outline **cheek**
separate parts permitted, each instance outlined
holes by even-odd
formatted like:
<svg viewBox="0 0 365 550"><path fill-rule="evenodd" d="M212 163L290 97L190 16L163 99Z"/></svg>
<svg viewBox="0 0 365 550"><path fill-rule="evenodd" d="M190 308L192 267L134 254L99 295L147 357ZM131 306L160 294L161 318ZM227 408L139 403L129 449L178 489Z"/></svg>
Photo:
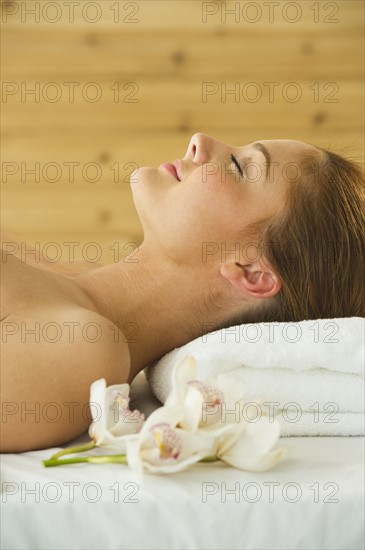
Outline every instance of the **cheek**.
<svg viewBox="0 0 365 550"><path fill-rule="evenodd" d="M185 180L181 185L185 185L191 195L191 199L200 201L200 204L204 204L209 205L214 208L226 203L232 203L238 200L240 192L239 183L232 181L232 178L219 171L219 172L212 174L207 173L205 169L201 169Z"/></svg>
<svg viewBox="0 0 365 550"><path fill-rule="evenodd" d="M241 222L240 218L244 215L245 210L243 193L239 183L226 176L225 181L219 173L209 177L198 176L185 181L181 185L179 196L176 202L179 210L189 211L190 224L192 228L196 232L207 234L218 239L222 239L227 232L232 232Z"/></svg>

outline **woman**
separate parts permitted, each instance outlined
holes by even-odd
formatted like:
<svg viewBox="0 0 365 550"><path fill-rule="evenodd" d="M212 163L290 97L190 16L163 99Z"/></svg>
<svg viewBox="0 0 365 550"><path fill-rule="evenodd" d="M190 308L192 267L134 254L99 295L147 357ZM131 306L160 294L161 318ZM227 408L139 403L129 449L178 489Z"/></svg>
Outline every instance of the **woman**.
<svg viewBox="0 0 365 550"><path fill-rule="evenodd" d="M241 147L233 147L198 132L191 139L185 157L173 165L163 164L158 168L142 167L131 175L131 187L144 232L144 240L139 249L120 262L79 273L56 272L45 265L25 263L3 246L2 353L2 452L15 452L61 445L73 439L87 429L90 423L88 404L90 383L104 376L108 385L132 381L140 370L169 351L213 330L245 322L284 321L365 315L365 211L364 180L361 170L351 162L314 146L293 140L264 140Z"/></svg>

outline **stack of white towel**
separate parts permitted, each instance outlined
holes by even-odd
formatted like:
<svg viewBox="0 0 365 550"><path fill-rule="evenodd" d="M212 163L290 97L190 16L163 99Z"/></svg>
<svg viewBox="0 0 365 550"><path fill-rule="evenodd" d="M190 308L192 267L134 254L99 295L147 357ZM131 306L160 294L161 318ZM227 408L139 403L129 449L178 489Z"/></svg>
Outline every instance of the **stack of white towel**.
<svg viewBox="0 0 365 550"><path fill-rule="evenodd" d="M173 366L187 355L192 354L197 362L200 380L233 370L243 379L246 387L246 402L261 400L262 410L278 419L281 424L281 436L327 435L334 436L355 436L364 435L364 372L365 354L364 349L365 319L358 317L332 319L322 319L292 323L262 323L236 326L207 334L179 348L173 350L145 369L147 379L155 396L164 404L171 387L171 374Z"/></svg>

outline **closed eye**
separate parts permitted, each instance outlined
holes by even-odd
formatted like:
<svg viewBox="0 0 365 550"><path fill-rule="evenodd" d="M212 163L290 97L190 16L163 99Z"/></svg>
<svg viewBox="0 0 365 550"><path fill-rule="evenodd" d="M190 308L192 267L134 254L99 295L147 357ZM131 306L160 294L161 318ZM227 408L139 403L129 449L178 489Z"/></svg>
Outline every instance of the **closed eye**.
<svg viewBox="0 0 365 550"><path fill-rule="evenodd" d="M243 172L241 167L238 162L236 158L232 153L231 155L231 159L233 163L234 163L238 170L238 171L242 178L243 176Z"/></svg>

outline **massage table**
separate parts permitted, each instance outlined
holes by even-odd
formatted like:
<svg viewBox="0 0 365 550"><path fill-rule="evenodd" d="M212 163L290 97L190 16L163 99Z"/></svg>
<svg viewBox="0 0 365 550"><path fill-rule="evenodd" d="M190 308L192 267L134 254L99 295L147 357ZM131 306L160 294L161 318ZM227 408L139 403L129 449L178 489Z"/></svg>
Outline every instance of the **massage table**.
<svg viewBox="0 0 365 550"><path fill-rule="evenodd" d="M273 469L262 473L253 473L231 468L222 463L198 463L187 470L171 475L145 474L142 485L128 466L119 464L75 464L45 469L41 461L48 458L62 447L1 456L1 550L46 549L189 549L312 550L327 549L364 549L364 437L281 437L277 445L289 449L286 458ZM131 384L131 408L137 408L147 415L162 404L153 396L143 370ZM86 443L90 438L85 433L63 447ZM106 454L100 449L95 449L88 454Z"/></svg>

